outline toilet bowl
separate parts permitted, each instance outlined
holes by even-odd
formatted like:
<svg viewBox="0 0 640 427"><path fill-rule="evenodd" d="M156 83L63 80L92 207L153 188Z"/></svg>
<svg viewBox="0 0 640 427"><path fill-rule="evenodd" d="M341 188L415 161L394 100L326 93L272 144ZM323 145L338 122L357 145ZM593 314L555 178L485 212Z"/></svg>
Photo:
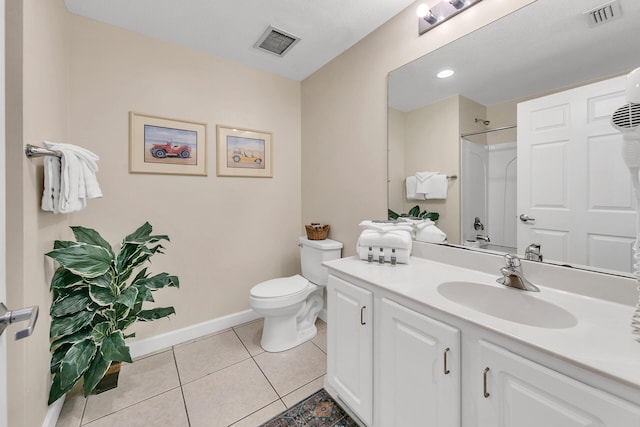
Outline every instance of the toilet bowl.
<svg viewBox="0 0 640 427"><path fill-rule="evenodd" d="M273 279L255 285L250 291L249 304L253 310L264 316L264 323L261 341L261 345L264 350L270 352L278 352L290 349L313 338L317 332L315 322L324 304L324 289L328 275L326 268L321 265L324 261L340 258L342 243L331 240L313 241L301 236L300 242L302 271L303 275L295 275L290 277Z"/></svg>

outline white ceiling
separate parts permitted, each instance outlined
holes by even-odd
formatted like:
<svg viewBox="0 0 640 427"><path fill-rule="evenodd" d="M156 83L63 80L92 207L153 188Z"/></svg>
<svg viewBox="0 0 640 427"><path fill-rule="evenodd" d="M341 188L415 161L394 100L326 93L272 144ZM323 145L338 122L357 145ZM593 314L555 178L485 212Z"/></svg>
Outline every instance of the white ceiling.
<svg viewBox="0 0 640 427"><path fill-rule="evenodd" d="M590 27L584 13L612 0L538 0L533 3L491 24L393 71L389 77L389 105L401 111L410 111L456 94L462 95L484 105L493 105L501 102L520 99L610 75L626 72L640 66L640 0L618 0L622 13L621 17L601 25ZM436 79L437 72L445 68L453 68L456 72L452 78Z"/></svg>
<svg viewBox="0 0 640 427"><path fill-rule="evenodd" d="M185 0L65 0L66 7L70 12L152 37L205 52L296 80L302 80L343 52L411 4L412 0ZM254 44L270 25L302 39L282 57L253 48Z"/></svg>

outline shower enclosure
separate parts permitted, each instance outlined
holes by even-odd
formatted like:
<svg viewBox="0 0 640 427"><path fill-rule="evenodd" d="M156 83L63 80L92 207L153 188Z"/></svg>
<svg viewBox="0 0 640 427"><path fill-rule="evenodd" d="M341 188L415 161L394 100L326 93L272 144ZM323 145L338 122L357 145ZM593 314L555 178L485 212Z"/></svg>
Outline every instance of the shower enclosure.
<svg viewBox="0 0 640 427"><path fill-rule="evenodd" d="M505 252L515 253L517 242L517 159L516 141L489 145L482 143L473 142L468 138L461 138L461 216L462 244L470 244L465 241L477 241L480 247ZM485 229L477 231L476 218L479 218ZM478 235L487 237L489 241L478 239Z"/></svg>

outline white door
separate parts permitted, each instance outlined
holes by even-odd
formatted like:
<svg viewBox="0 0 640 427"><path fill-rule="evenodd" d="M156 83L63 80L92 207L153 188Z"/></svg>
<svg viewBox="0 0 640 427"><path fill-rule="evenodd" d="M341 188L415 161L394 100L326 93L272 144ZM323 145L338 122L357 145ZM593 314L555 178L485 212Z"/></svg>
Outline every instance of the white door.
<svg viewBox="0 0 640 427"><path fill-rule="evenodd" d="M379 372L380 376L376 387L379 392L376 408L377 412L376 425L385 426L442 426L453 427L460 426L460 361L460 331L456 328L416 312L383 297L380 306L380 338L379 351L375 351L380 358Z"/></svg>
<svg viewBox="0 0 640 427"><path fill-rule="evenodd" d="M373 333L372 322L373 297L371 292L330 275L327 284L328 337L327 342L328 349L327 372L328 392L333 392L349 406L364 423L371 426L373 405Z"/></svg>
<svg viewBox="0 0 640 427"><path fill-rule="evenodd" d="M6 213L5 174L5 101L4 85L5 77L4 73L5 65L4 45L5 21L4 16L5 4L5 0L0 0L0 83L0 123L0 302L6 301L6 242L5 225ZM7 414L8 414L7 397L7 383L6 334L0 335L0 427L7 427L8 423Z"/></svg>
<svg viewBox="0 0 640 427"><path fill-rule="evenodd" d="M541 243L544 259L628 272L632 271L633 244L635 239L635 200L628 170L623 161L621 151L622 135L610 125L610 114L625 102L624 95L625 76L622 76L518 104L518 216L524 220L518 220L518 252L522 253L531 242Z"/></svg>

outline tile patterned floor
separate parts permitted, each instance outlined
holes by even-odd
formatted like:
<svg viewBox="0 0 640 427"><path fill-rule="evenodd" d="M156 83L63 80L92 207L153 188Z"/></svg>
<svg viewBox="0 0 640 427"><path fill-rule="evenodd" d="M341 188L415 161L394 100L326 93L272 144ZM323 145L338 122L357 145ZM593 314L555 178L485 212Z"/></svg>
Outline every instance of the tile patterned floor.
<svg viewBox="0 0 640 427"><path fill-rule="evenodd" d="M117 388L85 399L78 387L68 394L56 427L144 427L154 425L166 427L254 427L264 423L322 388L326 371L326 324L318 319L318 333L315 338L293 349L279 353L266 353L259 345L263 320L258 320L213 335L207 336L137 360L132 364L123 365Z"/></svg>

